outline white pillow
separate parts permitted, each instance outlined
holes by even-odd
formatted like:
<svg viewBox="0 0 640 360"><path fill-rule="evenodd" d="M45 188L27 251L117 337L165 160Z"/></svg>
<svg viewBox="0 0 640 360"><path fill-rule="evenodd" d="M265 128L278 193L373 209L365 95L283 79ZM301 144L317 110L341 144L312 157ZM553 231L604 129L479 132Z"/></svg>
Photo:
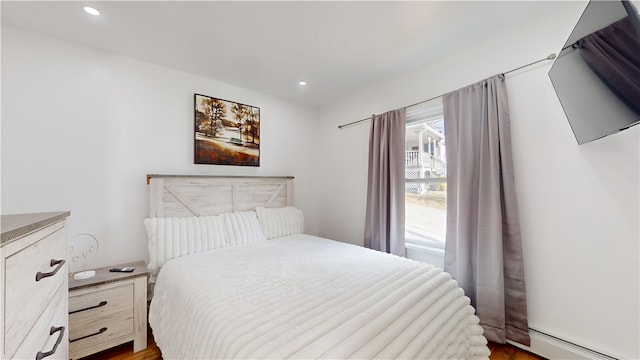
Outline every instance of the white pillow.
<svg viewBox="0 0 640 360"><path fill-rule="evenodd" d="M291 207L271 208L257 207L256 212L265 235L267 239L302 233L304 230L304 217L302 212L299 208Z"/></svg>
<svg viewBox="0 0 640 360"><path fill-rule="evenodd" d="M149 271L157 270L168 261L175 258L200 252L227 246L227 241L225 237L225 224L222 216L218 216L151 218L145 218L144 222L148 237L148 245L150 260L148 267Z"/></svg>
<svg viewBox="0 0 640 360"><path fill-rule="evenodd" d="M253 243L259 241L265 240L265 236L260 225L255 211L246 211L244 212L234 212L221 214L223 218L226 231L226 238L229 246Z"/></svg>

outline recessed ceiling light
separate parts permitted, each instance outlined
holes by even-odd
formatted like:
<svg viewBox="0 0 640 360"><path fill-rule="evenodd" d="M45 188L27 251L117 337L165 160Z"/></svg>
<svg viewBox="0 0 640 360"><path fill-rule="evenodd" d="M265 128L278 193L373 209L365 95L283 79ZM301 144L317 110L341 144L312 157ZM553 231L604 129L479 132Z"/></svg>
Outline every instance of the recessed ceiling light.
<svg viewBox="0 0 640 360"><path fill-rule="evenodd" d="M306 86L307 84L307 82L305 81L300 81L299 80L298 85L302 86Z"/></svg>
<svg viewBox="0 0 640 360"><path fill-rule="evenodd" d="M100 12L96 9L92 7L85 6L84 9L85 12L91 15L96 16L100 15Z"/></svg>

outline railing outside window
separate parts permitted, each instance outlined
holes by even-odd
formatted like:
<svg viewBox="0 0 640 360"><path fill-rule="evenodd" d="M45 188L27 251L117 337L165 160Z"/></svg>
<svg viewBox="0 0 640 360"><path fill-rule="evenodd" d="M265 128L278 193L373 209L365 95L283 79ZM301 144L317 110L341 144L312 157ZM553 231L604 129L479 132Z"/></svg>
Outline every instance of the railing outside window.
<svg viewBox="0 0 640 360"><path fill-rule="evenodd" d="M445 173L446 169L446 164L444 160L437 157L426 152L422 152L418 150L407 150L405 157L405 167L417 167L421 166L432 170L439 173Z"/></svg>

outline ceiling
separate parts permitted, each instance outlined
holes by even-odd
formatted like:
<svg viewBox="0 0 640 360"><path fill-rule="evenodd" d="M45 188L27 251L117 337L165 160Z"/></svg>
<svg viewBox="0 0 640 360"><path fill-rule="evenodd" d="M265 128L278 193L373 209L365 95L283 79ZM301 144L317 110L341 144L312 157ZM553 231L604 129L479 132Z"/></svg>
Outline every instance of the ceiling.
<svg viewBox="0 0 640 360"><path fill-rule="evenodd" d="M133 58L314 106L324 106L366 86L410 70L480 41L495 36L515 26L547 16L570 6L571 2L557 1L443 1L401 2L397 1L317 2L286 1L282 2L260 1L255 2L177 1L3 1L1 5L1 24L45 34ZM86 14L81 8L90 4L102 13L97 17ZM300 79L309 82L305 88L297 84Z"/></svg>

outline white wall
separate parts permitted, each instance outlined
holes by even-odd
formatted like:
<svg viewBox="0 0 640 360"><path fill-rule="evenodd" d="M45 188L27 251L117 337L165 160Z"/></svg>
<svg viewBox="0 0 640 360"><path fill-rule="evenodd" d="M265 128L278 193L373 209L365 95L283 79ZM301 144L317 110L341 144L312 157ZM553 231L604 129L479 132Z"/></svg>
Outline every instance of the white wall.
<svg viewBox="0 0 640 360"><path fill-rule="evenodd" d="M515 176L521 220L530 327L616 357L640 359L639 340L639 211L640 126L586 145L578 146L547 75L551 62L546 62L508 75L507 84L510 100ZM368 88L327 109L323 115L321 135L327 160L324 172L340 173L345 176L326 178L321 199L321 235L358 244L362 244L366 193L368 125L358 125L338 130L339 125L445 93L559 51L586 4L577 2L567 11L478 44L414 71Z"/></svg>
<svg viewBox="0 0 640 360"><path fill-rule="evenodd" d="M2 214L63 210L71 210L69 237L88 232L100 240L99 257L87 265L94 267L147 258L146 235L142 222L148 213L148 192L145 175L149 173L235 175L290 175L296 177L294 201L306 214L308 232L317 233L314 211L313 173L307 169L314 163L314 128L317 123L317 111L260 93L43 36L3 26L2 33ZM261 108L261 167L193 165L193 93L200 93L253 105Z"/></svg>

